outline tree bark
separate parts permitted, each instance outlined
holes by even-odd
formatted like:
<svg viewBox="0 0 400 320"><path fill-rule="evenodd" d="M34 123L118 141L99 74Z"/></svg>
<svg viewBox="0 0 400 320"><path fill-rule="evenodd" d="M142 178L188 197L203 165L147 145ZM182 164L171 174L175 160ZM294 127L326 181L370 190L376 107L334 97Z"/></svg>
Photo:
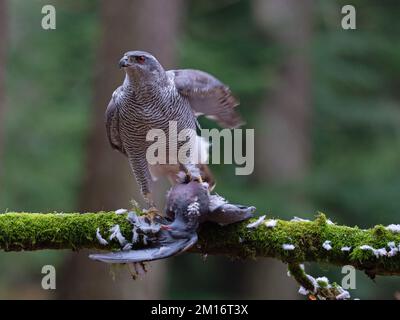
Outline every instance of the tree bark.
<svg viewBox="0 0 400 320"><path fill-rule="evenodd" d="M310 122L312 109L311 96L310 44L312 33L312 1L280 0L254 0L254 17L261 30L275 38L277 43L281 48L283 56L281 63L279 76L275 87L273 91L264 103L265 107L262 112L260 128L263 138L260 142L261 157L257 170L263 178L276 183L297 181L303 179L308 170L311 150L310 141Z"/></svg>
<svg viewBox="0 0 400 320"><path fill-rule="evenodd" d="M153 53L166 68L173 65L175 61L175 44L179 29L179 23L182 5L181 0L172 0L166 1L160 0L138 1L126 0L112 1L102 0L101 5L101 24L102 32L98 55L98 60L95 67L95 91L92 116L92 126L89 134L86 176L84 181L80 205L81 211L111 210L123 206L128 207L130 199L141 199L132 173L129 168L127 159L122 155L112 150L108 143L104 123L104 114L112 93L123 81L124 75L117 65L124 52L131 50L145 50ZM153 269L146 277L146 281L133 283L129 278L128 272L124 272L122 278L114 282L109 275L104 273L104 265L94 263L88 260L85 252L79 256L71 256L66 266L69 276L64 282L65 289L59 296L63 298L137 298L141 299L150 298L156 299L163 297L165 266L163 262L153 262Z"/></svg>
<svg viewBox="0 0 400 320"><path fill-rule="evenodd" d="M5 74L7 45L8 33L8 26L7 5L6 0L0 0L0 184L2 179L3 170L1 162L2 158L4 141L4 126L5 104Z"/></svg>
<svg viewBox="0 0 400 320"><path fill-rule="evenodd" d="M275 45L281 46L282 54L282 60L276 86L264 103L260 116L261 121L258 126L258 142L256 168L256 178L271 185L276 185L301 181L307 173L310 159L310 138L311 88L309 58L308 52L311 35L311 18L312 4L311 0L302 1L292 0L253 0L253 15L255 23L264 34L275 40ZM247 282L251 284L254 297L259 298L269 297L274 298L287 297L289 292L293 292L290 288L291 282L287 279L279 279L284 266L275 261L265 261L265 263L257 263L251 268L252 280ZM301 195L297 194L287 195L292 203L300 203L304 201ZM288 285L281 285L282 281L286 281ZM258 280L263 273L263 281ZM265 286L265 281L273 285ZM265 270L269 270L266 276Z"/></svg>

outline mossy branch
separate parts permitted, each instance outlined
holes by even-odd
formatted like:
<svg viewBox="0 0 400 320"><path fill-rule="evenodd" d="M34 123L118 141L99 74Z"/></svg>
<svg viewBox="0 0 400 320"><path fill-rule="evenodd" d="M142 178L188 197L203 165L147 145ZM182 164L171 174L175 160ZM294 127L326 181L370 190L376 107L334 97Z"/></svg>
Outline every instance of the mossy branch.
<svg viewBox="0 0 400 320"><path fill-rule="evenodd" d="M199 243L190 251L206 254L223 254L238 258L273 257L292 265L308 261L340 265L351 265L360 270L364 270L370 275L400 275L400 252L391 256L378 253L360 246L368 245L374 248L385 248L389 251L388 243L400 244L400 233L395 233L380 225L368 230L362 230L357 227L340 226L328 223L324 215L320 214L314 221L291 221L277 220L275 227L268 227L263 223L255 229L247 229L248 221L224 227L218 226L210 223L202 225L199 231ZM7 251L51 249L67 249L78 250L83 248L108 250L119 249L119 244L115 241L105 246L101 245L96 238L97 227L105 238L110 234L109 229L116 224L120 225L121 231L128 240L132 235L132 227L126 219L126 214L118 215L113 212L83 213L49 213L45 214L27 213L10 213L0 214L0 249ZM294 246L294 250L285 250L283 244L290 244ZM323 245L326 240L330 241L331 249L327 250ZM351 247L350 251L342 251L342 247Z"/></svg>
<svg viewBox="0 0 400 320"><path fill-rule="evenodd" d="M303 289L303 294L308 295L309 299L328 300L337 300L337 296L338 298L344 290L336 284L331 285L326 277L314 279L313 277L305 273L304 267L296 263L289 263L288 270L291 276L300 284Z"/></svg>

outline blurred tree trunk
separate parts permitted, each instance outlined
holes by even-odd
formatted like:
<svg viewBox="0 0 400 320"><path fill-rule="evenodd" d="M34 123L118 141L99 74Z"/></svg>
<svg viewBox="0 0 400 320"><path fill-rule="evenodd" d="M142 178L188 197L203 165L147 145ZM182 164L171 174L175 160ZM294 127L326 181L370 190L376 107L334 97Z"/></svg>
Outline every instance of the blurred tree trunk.
<svg viewBox="0 0 400 320"><path fill-rule="evenodd" d="M283 57L280 69L280 73L275 89L265 103L265 108L263 109L261 130L263 139L260 143L260 158L259 164L264 164L256 169L262 178L272 182L291 182L302 179L307 174L310 157L310 128L311 106L311 91L309 51L311 37L312 17L311 13L312 7L312 1L280 0L253 0L254 18L259 27L280 45Z"/></svg>
<svg viewBox="0 0 400 320"><path fill-rule="evenodd" d="M7 41L8 34L7 17L7 5L6 0L0 0L0 180L3 173L2 164L1 164L3 148L4 140L4 128L5 100L5 71L6 63Z"/></svg>
<svg viewBox="0 0 400 320"><path fill-rule="evenodd" d="M158 0L138 1L126 0L112 1L102 0L101 5L101 25L102 33L97 57L98 61L94 67L95 75L95 88L93 112L91 118L91 127L89 135L86 176L84 180L82 195L80 201L80 210L86 211L101 210L111 210L130 206L130 199L142 199L135 182L134 177L129 168L127 159L122 155L112 150L108 143L104 123L104 114L112 93L123 81L124 73L118 69L118 62L124 52L131 50L145 50L153 53L166 68L174 66L176 54L175 50L183 4L180 0ZM78 255L74 254L69 256L65 266L63 284L57 287L60 298L96 298L131 299L162 298L164 292L166 267L164 262L155 262L151 264L150 270L144 278L138 281L132 281L127 269L118 272L115 282L107 270L110 266L100 263L90 261L87 257L87 252L83 252Z"/></svg>
<svg viewBox="0 0 400 320"><path fill-rule="evenodd" d="M282 52L282 59L276 86L264 103L260 116L260 121L258 128L256 172L257 177L271 186L286 183L300 182L307 174L310 158L310 129L311 105L311 72L309 58L309 51L312 32L312 0L299 1L295 0L253 0L252 5L254 21L261 31L271 39L276 41ZM269 260L263 262L259 261L251 265L250 272L252 279L246 283L251 286L251 297L256 298L278 298L287 297L298 298L293 282L285 275L285 267L281 262ZM297 194L284 195L295 204L303 205L301 195Z"/></svg>

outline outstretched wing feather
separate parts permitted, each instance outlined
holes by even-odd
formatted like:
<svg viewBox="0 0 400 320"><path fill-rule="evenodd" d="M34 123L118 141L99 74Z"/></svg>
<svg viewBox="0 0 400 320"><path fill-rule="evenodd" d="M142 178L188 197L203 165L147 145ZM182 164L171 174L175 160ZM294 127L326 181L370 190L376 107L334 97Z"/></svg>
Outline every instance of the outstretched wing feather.
<svg viewBox="0 0 400 320"><path fill-rule="evenodd" d="M166 72L174 79L175 86L180 94L188 98L191 106L196 116L200 115L204 115L209 118L214 120L223 127L232 128L236 128L244 123L235 108L239 103L232 94L228 86L227 86L211 75L203 71L190 69L182 69L180 70L171 70Z"/></svg>

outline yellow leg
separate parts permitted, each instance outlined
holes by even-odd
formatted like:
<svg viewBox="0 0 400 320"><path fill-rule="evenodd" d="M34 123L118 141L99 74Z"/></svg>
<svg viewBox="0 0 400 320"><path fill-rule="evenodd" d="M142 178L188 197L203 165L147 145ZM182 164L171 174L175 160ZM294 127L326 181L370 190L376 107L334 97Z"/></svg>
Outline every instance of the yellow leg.
<svg viewBox="0 0 400 320"><path fill-rule="evenodd" d="M199 183L203 183L203 179L202 179L200 171L196 165L192 164L188 164L190 165L185 165L183 166L187 176L189 177L189 181L198 181Z"/></svg>
<svg viewBox="0 0 400 320"><path fill-rule="evenodd" d="M154 220L159 213L158 209L157 209L153 200L152 194L149 192L144 195L145 200L147 204L147 214L152 221Z"/></svg>

